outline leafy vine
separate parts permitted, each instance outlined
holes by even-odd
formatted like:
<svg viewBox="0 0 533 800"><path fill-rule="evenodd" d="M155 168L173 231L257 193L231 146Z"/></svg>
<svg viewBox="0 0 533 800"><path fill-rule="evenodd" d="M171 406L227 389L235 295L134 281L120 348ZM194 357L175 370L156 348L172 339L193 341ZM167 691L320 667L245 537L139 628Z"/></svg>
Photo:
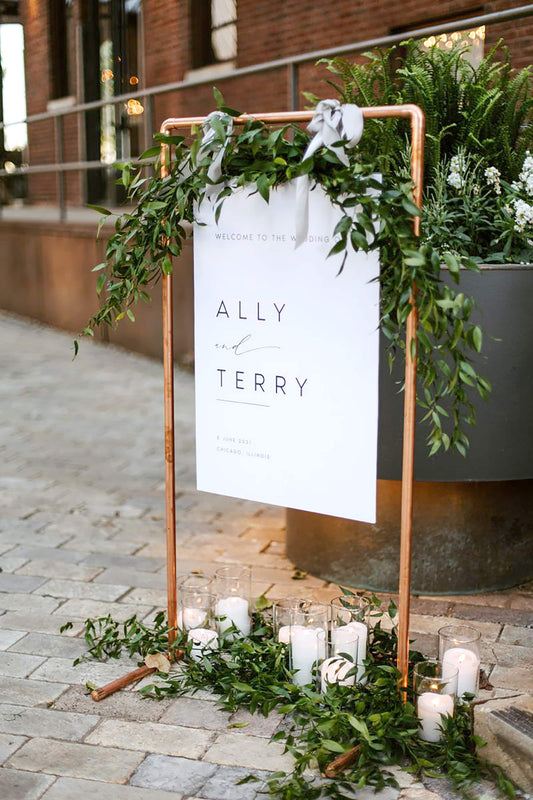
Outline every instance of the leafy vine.
<svg viewBox="0 0 533 800"><path fill-rule="evenodd" d="M115 231L108 241L105 262L93 268L101 273L97 280L97 293L102 296L100 308L80 334L91 336L100 324L115 325L126 316L134 322L134 306L140 301L150 302L147 288L172 271L172 259L180 256L195 217L195 207L209 194L218 215L225 199L242 186L259 193L268 204L270 193L284 183L307 173L312 185L320 183L341 215L333 233L335 241L329 255L346 252L349 248L380 252L381 330L387 340L390 367L398 353L405 353L405 324L411 308L412 289L415 285L419 324L416 344L418 352L418 403L424 410L430 453L454 448L464 455L469 443L464 427L475 423L474 401L476 393L485 399L490 391L489 382L478 374L476 356L482 351L482 329L471 320L475 302L456 288L462 267L477 270L477 262L471 257L460 258L450 251L440 253L431 243L417 241L412 228L412 216L420 213L412 199L412 184L396 174L384 174L381 181L375 180L376 163L363 156L365 149L344 149L350 163L344 165L334 152L323 148L302 162L302 156L309 142L309 134L293 124L272 130L256 119L234 128L231 120L239 113L225 106L221 94L214 91L222 114L211 122L210 142L206 145L201 129L192 132L192 138L158 135L154 138L175 148L167 177L159 177L159 160L152 176L145 176L146 162L122 165L121 179L133 208L115 219ZM213 157L224 146L221 181L213 184L209 172ZM143 160L159 155L159 146L144 152ZM111 212L98 206L105 219Z"/></svg>

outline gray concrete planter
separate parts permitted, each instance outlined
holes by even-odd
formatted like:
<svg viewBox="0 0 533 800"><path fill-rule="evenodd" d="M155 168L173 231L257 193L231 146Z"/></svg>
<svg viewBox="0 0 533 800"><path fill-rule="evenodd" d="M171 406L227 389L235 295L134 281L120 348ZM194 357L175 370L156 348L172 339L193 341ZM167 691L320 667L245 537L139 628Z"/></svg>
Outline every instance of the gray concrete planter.
<svg viewBox="0 0 533 800"><path fill-rule="evenodd" d="M488 402L477 401L477 426L468 431L471 446L466 460L457 454L441 454L428 459L423 426L417 428L415 472L412 591L431 594L485 591L515 585L533 577L533 266L487 266L480 275L465 272L462 276L463 290L476 298L483 327L495 340L486 340L480 371L492 381L493 393ZM375 590L397 591L398 579L401 453L401 430L403 395L398 395L383 358L380 379L380 414L378 468L378 515L374 525L292 510L287 511L287 555L300 567L329 580Z"/></svg>

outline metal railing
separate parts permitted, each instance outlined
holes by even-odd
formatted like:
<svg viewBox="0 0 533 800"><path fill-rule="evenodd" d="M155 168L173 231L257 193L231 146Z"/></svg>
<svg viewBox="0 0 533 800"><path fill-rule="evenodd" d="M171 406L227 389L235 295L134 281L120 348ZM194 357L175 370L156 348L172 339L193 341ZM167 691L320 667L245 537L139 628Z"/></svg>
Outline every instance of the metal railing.
<svg viewBox="0 0 533 800"><path fill-rule="evenodd" d="M16 122L0 123L0 129L23 123L29 124L46 121L54 121L55 163L26 165L8 171L0 169L0 177L53 173L57 173L57 194L60 219L66 219L66 197L65 176L66 172L102 169L113 166L102 161L82 161L64 162L64 119L68 116L81 114L93 110L125 103L133 99L144 100L144 140L149 143L155 129L154 116L154 98L167 93L190 89L196 86L204 86L213 83L213 76L206 77L190 75L187 79L139 89L134 92L118 95L100 100L77 104L32 115ZM423 38L485 25L508 22L533 16L533 3L510 9L458 19L445 23L423 27L325 49L317 50L244 67L217 72L216 82L234 79L275 70L286 69L288 73L288 103L292 110L297 110L299 105L299 66L326 57L335 57L378 47L386 47L399 43L407 38ZM135 161L139 156L130 159Z"/></svg>

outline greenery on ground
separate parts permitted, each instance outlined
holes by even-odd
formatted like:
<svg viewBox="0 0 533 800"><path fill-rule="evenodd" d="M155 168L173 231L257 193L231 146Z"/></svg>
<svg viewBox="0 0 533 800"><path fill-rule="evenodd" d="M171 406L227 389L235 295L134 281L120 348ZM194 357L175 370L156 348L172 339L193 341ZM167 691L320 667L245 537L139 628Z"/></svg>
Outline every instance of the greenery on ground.
<svg viewBox="0 0 533 800"><path fill-rule="evenodd" d="M423 109L426 117L425 170L422 236L436 248L493 262L533 262L533 160L530 155L533 144L533 115L532 68L513 70L509 53L500 43L475 67L465 57L468 46L464 45L442 50L437 44L425 49L417 40L409 40L398 47L366 53L363 63L351 64L342 59L330 59L325 62L335 77L332 84L344 102L365 106L415 103ZM408 124L403 119L368 120L368 134L359 145L365 157L374 161L387 174L405 175L409 162Z"/></svg>
<svg viewBox="0 0 533 800"><path fill-rule="evenodd" d="M405 355L405 324L414 302L418 309L419 325L416 340L409 343L412 350L418 347L418 402L425 410L430 452L452 448L465 455L469 440L464 428L475 423L474 401L477 395L486 398L491 386L477 371L477 354L482 350L483 330L471 320L475 302L453 284L459 282L460 266L477 270L476 259L435 247L431 241L420 242L413 233L413 216L420 214L412 199L412 188L409 176L384 173L381 183L375 179L376 159L365 156L365 147L349 149L341 141L338 151L322 148L302 161L311 137L294 124L273 130L256 119L235 127L232 120L239 113L226 107L220 93L216 93L221 113L187 140L181 136L159 136L159 140L174 148L173 160L167 159L168 177L145 176L143 169L123 164L121 181L134 208L116 219L115 232L108 241L105 262L98 265L97 292L102 296L101 307L81 333L90 336L100 324L114 325L127 316L132 322L137 301L149 301L148 288L172 271L172 258L180 256L199 202L213 202L218 216L226 198L238 190L258 192L267 203L273 189L298 176L308 175L312 185L320 183L339 212L331 254L341 274L348 249L380 252L381 330L388 341L390 366L398 353ZM211 162L222 153L222 178L214 184L210 176ZM148 158L160 151L156 147L143 155ZM442 272L441 263L446 262L447 272Z"/></svg>
<svg viewBox="0 0 533 800"><path fill-rule="evenodd" d="M224 710L231 712L244 709L266 715L274 711L285 717L283 723L272 738L281 743L295 759L292 773L274 772L266 782L270 796L279 800L313 800L318 797L339 800L353 796L352 792L365 786L379 788L398 785L390 766L400 765L416 775L447 776L454 788L471 798L471 786L483 776L496 777L502 791L512 797L514 787L502 776L479 761L474 748L480 743L473 734L470 708L467 702L459 703L454 717L443 718L443 737L440 743L426 743L418 737L418 723L411 693L404 704L398 692L399 674L395 666L397 641L394 629L390 632L383 628L384 613L377 598L372 597L373 626L370 633L365 664L367 683L353 686L330 685L324 694L317 692L312 684L302 687L295 685L288 665L287 646L275 640L268 612L255 613L252 634L244 639L232 636L236 629L230 627L221 637L221 650L205 653L201 661L192 660L185 632L181 630L171 649L171 655L180 649L185 651L183 662L168 674L158 673L157 680L140 690L145 697L158 699L192 694L201 689L213 692ZM165 614L160 612L151 627L133 618L121 624L108 617L87 621L85 632L88 652L85 658L118 658L123 652L144 659L148 654L169 652ZM330 761L356 747L355 761L340 774L332 778L325 777L324 771ZM410 668L424 658L420 653L411 652ZM388 610L389 618L394 617L396 609L392 605ZM246 781L256 780L252 774Z"/></svg>

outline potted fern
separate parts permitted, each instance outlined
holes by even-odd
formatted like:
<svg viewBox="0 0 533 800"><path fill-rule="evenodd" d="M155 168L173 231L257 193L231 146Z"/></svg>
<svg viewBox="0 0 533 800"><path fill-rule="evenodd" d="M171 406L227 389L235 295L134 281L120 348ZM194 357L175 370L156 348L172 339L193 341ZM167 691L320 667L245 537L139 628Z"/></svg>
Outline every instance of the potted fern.
<svg viewBox="0 0 533 800"><path fill-rule="evenodd" d="M424 593L466 592L514 585L532 577L531 536L533 525L533 468L530 456L533 440L529 409L533 386L531 367L533 327L528 299L533 295L533 145L531 69L513 70L508 52L499 45L475 68L464 58L465 46L450 49L424 48L419 41L407 41L399 48L367 53L363 63L351 64L341 59L327 60L333 85L343 101L365 106L411 102L420 105L426 113L425 183L421 238L442 254L451 253L464 264L467 259L479 269L461 272L461 290L476 299L477 317L486 332L478 368L492 382L492 396L471 414L468 436L452 453L435 452L430 458L421 434L417 442L414 532L413 587ZM378 475L378 520L375 526L288 510L288 554L298 565L332 580L348 581L362 587L395 591L397 584L402 398L395 390L382 357ZM369 120L360 148L384 173L407 176L409 160L408 133L402 120ZM395 376L398 387L401 380L400 370ZM462 321L455 321L457 335Z"/></svg>

